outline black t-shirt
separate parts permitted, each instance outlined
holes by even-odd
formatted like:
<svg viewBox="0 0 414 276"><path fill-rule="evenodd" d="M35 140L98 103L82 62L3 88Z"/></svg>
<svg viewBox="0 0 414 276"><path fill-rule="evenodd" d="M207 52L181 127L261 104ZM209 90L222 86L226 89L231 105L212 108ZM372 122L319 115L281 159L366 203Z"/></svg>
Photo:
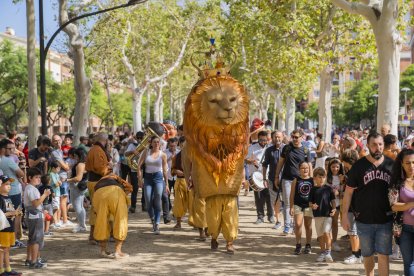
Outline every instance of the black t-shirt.
<svg viewBox="0 0 414 276"><path fill-rule="evenodd" d="M392 212L388 198L388 192L392 169L394 161L384 155L384 161L377 167L373 164L365 157L362 158L355 163L349 172L348 177L347 186L355 189L353 195L353 207L356 220L362 223L371 224L383 224L392 220Z"/></svg>
<svg viewBox="0 0 414 276"><path fill-rule="evenodd" d="M38 186L39 193L42 195L43 195L45 190L48 189L51 191L53 191L53 188L51 186L42 184ZM52 204L53 197L53 193L52 193L46 198L45 199L43 203L44 205L51 204Z"/></svg>
<svg viewBox="0 0 414 276"><path fill-rule="evenodd" d="M15 211L14 206L10 198L7 196L0 195L0 208L3 212L4 213L11 211ZM14 219L10 218L12 217L7 217L7 219L10 225L11 226L0 231L1 232L14 232Z"/></svg>
<svg viewBox="0 0 414 276"><path fill-rule="evenodd" d="M316 210L313 210L313 216L316 217L330 217L330 213L332 210L331 201L336 199L333 190L330 186L326 185L321 186L323 187L319 187L313 186L310 192L309 199L309 203L316 204L319 206Z"/></svg>
<svg viewBox="0 0 414 276"><path fill-rule="evenodd" d="M49 152L47 151L43 153L38 150L38 148L33 148L35 149L30 150L28 154L28 159L34 160L35 161L42 157L45 157L48 161L49 157ZM35 167L39 169L43 174L44 174L48 173L44 171L44 162L39 162Z"/></svg>
<svg viewBox="0 0 414 276"><path fill-rule="evenodd" d="M282 151L281 156L285 159L285 163L283 168L282 179L288 180L292 180L298 177L299 177L299 164L303 161L310 162L311 160L310 159L309 152L302 146L298 148L294 147L292 143L289 143L291 144L285 146Z"/></svg>
<svg viewBox="0 0 414 276"><path fill-rule="evenodd" d="M268 173L269 180L274 181L275 177L277 164L280 158L283 148L284 145L281 145L280 148L276 148L276 146L272 145L265 150L264 157L262 164L263 167L268 167Z"/></svg>
<svg viewBox="0 0 414 276"><path fill-rule="evenodd" d="M309 206L309 196L311 189L313 186L313 180L312 178L304 179L300 178L296 178L297 180L295 188L294 201L294 205L296 205L302 208L302 209L310 207Z"/></svg>

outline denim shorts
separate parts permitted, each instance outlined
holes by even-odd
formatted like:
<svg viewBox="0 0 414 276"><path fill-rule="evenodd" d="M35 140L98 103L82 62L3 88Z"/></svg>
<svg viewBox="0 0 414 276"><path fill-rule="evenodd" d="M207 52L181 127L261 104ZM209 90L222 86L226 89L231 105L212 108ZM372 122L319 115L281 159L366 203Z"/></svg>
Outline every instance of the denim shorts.
<svg viewBox="0 0 414 276"><path fill-rule="evenodd" d="M357 221L357 232L359 237L362 256L367 257L373 256L375 252L382 255L392 255L392 222L388 222L384 224L365 224Z"/></svg>
<svg viewBox="0 0 414 276"><path fill-rule="evenodd" d="M349 227L349 231L347 231L347 234L351 236L356 236L357 234L357 227L355 219L355 215L351 212L348 212Z"/></svg>
<svg viewBox="0 0 414 276"><path fill-rule="evenodd" d="M69 194L69 183L66 181L64 181L60 187L60 196L68 196Z"/></svg>

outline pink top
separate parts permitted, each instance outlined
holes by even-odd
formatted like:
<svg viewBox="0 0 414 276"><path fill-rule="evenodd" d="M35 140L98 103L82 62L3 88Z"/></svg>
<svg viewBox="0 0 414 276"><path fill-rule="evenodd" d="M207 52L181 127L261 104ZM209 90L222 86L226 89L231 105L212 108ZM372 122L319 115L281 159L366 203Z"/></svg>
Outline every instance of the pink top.
<svg viewBox="0 0 414 276"><path fill-rule="evenodd" d="M400 190L400 202L406 203L414 201L414 191L409 190L407 189L403 186ZM403 223L405 224L414 226L414 208L412 208L408 210L403 212Z"/></svg>

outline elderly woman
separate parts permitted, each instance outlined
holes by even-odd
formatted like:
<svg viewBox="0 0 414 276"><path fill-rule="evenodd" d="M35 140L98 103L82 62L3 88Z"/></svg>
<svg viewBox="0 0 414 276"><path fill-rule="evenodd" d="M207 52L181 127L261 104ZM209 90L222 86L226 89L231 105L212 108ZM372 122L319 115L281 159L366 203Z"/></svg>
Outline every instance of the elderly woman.
<svg viewBox="0 0 414 276"><path fill-rule="evenodd" d="M151 143L149 149L143 152L138 162L138 168L141 168L144 163L145 165L145 174L143 179L142 176L142 171L138 169L138 183L140 188L144 187L144 194L148 212L153 224L153 230L154 234L159 235L160 233L159 226L162 208L161 207L162 204L161 199L164 188L169 195L169 188L167 182L168 178L167 175L168 167L166 154L160 150L160 138L157 136L151 136Z"/></svg>

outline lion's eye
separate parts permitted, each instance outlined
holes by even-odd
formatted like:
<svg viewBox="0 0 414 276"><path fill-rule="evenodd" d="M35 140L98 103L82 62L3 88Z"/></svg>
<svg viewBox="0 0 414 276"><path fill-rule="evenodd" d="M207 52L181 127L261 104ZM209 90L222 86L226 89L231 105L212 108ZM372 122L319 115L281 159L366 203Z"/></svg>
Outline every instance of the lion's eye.
<svg viewBox="0 0 414 276"><path fill-rule="evenodd" d="M211 103L216 103L219 101L216 99L212 99L208 101Z"/></svg>
<svg viewBox="0 0 414 276"><path fill-rule="evenodd" d="M232 102L234 102L236 99L235 95L234 97L231 97L230 100Z"/></svg>

